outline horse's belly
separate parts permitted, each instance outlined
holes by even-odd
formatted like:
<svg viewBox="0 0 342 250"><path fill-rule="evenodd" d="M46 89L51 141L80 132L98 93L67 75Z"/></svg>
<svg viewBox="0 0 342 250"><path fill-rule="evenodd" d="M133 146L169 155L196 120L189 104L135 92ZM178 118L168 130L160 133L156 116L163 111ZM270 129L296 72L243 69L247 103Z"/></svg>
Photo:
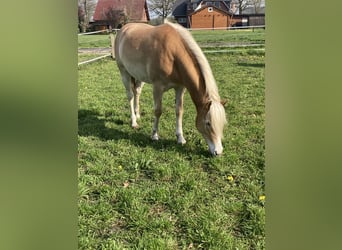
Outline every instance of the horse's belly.
<svg viewBox="0 0 342 250"><path fill-rule="evenodd" d="M137 80L142 81L148 83L152 83L161 82L165 83L165 84L170 81L166 78L168 78L165 74L165 73L160 70L155 69L159 67L148 62L142 63L132 62L134 63L126 63L125 67L129 74Z"/></svg>
<svg viewBox="0 0 342 250"><path fill-rule="evenodd" d="M170 75L173 69L165 68L164 65L158 59L154 58L145 55L139 55L139 53L136 53L134 58L130 55L123 55L122 60L123 64L126 70L131 76L137 80L148 83L155 84L162 84L165 91L166 90L178 86L171 81Z"/></svg>
<svg viewBox="0 0 342 250"><path fill-rule="evenodd" d="M126 66L126 69L132 77L133 77L137 80L149 83L151 83L151 78L146 68L146 65L142 65L132 64L134 65L130 65Z"/></svg>

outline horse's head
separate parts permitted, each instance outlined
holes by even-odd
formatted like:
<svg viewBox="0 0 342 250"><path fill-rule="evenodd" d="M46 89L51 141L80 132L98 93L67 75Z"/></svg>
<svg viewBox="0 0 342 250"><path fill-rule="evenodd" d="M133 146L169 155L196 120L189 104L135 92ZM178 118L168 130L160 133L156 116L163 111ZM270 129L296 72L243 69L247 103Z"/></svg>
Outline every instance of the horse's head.
<svg viewBox="0 0 342 250"><path fill-rule="evenodd" d="M196 126L200 133L202 134L208 145L210 153L215 156L222 154L223 149L222 144L223 131L226 120L225 112L223 104L219 102L214 101L210 101L205 107L203 111L198 112L196 120Z"/></svg>

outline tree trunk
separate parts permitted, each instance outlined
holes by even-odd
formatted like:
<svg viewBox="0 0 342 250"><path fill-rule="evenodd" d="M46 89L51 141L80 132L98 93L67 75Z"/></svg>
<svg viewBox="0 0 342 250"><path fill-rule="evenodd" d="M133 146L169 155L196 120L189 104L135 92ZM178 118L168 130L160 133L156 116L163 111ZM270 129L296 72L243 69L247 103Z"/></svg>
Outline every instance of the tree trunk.
<svg viewBox="0 0 342 250"><path fill-rule="evenodd" d="M87 30L87 26L86 23L82 23L82 31L84 34Z"/></svg>

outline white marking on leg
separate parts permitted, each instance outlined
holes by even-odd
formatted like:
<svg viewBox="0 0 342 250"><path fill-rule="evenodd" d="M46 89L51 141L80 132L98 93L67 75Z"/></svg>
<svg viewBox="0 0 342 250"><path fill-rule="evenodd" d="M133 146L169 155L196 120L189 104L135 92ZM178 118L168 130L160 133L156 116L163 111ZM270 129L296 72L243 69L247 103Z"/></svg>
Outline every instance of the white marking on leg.
<svg viewBox="0 0 342 250"><path fill-rule="evenodd" d="M186 142L186 141L183 136L182 120L183 116L183 99L185 91L185 88L177 88L176 90L175 88L176 94L176 129L177 143L181 144L185 144Z"/></svg>
<svg viewBox="0 0 342 250"><path fill-rule="evenodd" d="M163 90L154 85L153 91L154 105L154 116L155 114L154 120L152 134L152 140L159 140L158 132L159 122L160 117L162 113L162 100Z"/></svg>
<svg viewBox="0 0 342 250"><path fill-rule="evenodd" d="M133 87L134 99L134 110L136 117L137 120L140 119L140 97L144 83L145 82L135 81L134 88Z"/></svg>

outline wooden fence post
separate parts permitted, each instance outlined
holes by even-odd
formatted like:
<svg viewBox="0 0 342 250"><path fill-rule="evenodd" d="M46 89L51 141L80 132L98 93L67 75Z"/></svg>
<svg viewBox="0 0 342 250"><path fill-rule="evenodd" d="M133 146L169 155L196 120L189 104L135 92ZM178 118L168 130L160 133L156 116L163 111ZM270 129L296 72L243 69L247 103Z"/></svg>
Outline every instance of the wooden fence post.
<svg viewBox="0 0 342 250"><path fill-rule="evenodd" d="M111 55L112 59L115 59L115 36L112 32L110 35L111 43Z"/></svg>

